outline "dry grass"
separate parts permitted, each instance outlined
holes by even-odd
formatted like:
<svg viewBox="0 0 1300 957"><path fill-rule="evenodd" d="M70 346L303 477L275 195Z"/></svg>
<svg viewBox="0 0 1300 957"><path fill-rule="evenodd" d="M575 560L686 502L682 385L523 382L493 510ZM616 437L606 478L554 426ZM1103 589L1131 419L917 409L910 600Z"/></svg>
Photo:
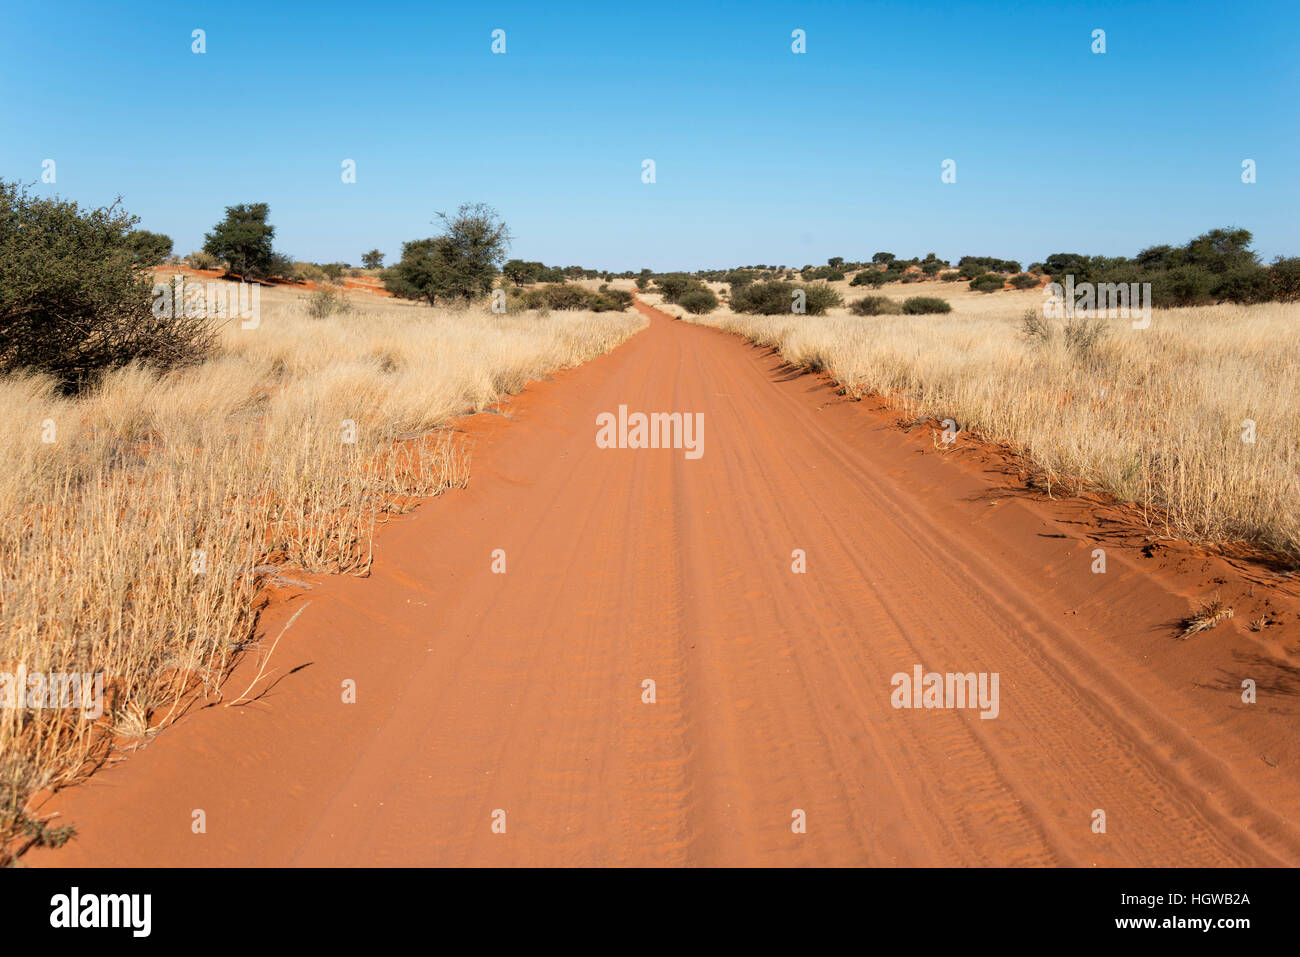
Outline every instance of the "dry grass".
<svg viewBox="0 0 1300 957"><path fill-rule="evenodd" d="M496 316L485 310L436 310L357 294L348 313L321 320L310 319L306 296L270 289L263 296L259 329L223 328L219 355L196 369L162 378L137 366L119 370L93 393L75 400L58 397L52 381L39 377L0 379L0 511L0 671L105 673L105 717L94 723L67 709L0 709L0 852L49 835L25 816L24 803L35 790L66 784L104 756L113 739L142 739L163 724L190 693L213 692L254 633L253 603L267 569L285 565L323 572L361 572L370 565L372 527L386 515L466 480L468 462L439 427L454 415L481 410L550 371L580 363L612 348L646 324L634 313ZM42 442L43 423L53 423L55 442Z"/></svg>
<svg viewBox="0 0 1300 957"><path fill-rule="evenodd" d="M1196 611L1184 621L1180 637L1185 640L1193 635L1212 629L1224 620L1231 619L1234 613L1233 608L1228 606L1220 597L1216 596L1201 602Z"/></svg>
<svg viewBox="0 0 1300 957"><path fill-rule="evenodd" d="M1023 324L1025 308L1041 303L1041 293L1032 291L954 300L954 313L940 317L756 317L714 313L696 320L777 348L794 366L827 370L853 394L878 393L918 416L955 419L962 429L1017 446L1041 469L1049 485L1099 488L1148 507L1147 520L1164 534L1200 541L1245 541L1300 561L1300 398L1300 352L1294 343L1300 305L1274 304L1155 311L1150 328L1135 331L1128 319L1066 329L1060 321L1051 335L1026 336ZM1247 419L1255 422L1255 442L1242 441ZM1002 296L1000 312L985 311Z"/></svg>

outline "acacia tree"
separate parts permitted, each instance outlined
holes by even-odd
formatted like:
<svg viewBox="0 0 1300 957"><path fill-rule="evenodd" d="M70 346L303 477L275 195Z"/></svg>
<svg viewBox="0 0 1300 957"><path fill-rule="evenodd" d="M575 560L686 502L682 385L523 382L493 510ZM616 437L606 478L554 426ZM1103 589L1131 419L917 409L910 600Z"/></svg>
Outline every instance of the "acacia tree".
<svg viewBox="0 0 1300 957"><path fill-rule="evenodd" d="M205 235L204 251L229 263L232 271L244 278L263 278L270 275L275 262L272 244L275 228L266 222L270 207L265 203L231 205L226 208L226 218Z"/></svg>
<svg viewBox="0 0 1300 957"><path fill-rule="evenodd" d="M364 254L361 258L363 266L368 269L377 269L382 268L383 264L384 254L376 248Z"/></svg>
<svg viewBox="0 0 1300 957"><path fill-rule="evenodd" d="M507 227L493 208L483 203L464 203L454 215L437 213L445 228L440 236L403 243L401 260L385 276L385 288L399 297L425 300L431 305L439 301L467 301L489 294L511 238Z"/></svg>
<svg viewBox="0 0 1300 957"><path fill-rule="evenodd" d="M144 230L137 229L127 233L127 239L133 249L136 261L141 266L156 266L162 263L172 255L173 249L173 241L167 235Z"/></svg>

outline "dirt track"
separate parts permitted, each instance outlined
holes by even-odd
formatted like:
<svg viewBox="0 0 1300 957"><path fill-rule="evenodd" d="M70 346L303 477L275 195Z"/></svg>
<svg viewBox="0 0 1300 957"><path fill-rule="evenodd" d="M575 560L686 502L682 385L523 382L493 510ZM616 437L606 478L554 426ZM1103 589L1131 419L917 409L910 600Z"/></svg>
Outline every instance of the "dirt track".
<svg viewBox="0 0 1300 957"><path fill-rule="evenodd" d="M608 356L533 387L495 414L466 421L476 440L471 488L446 495L380 531L371 578L327 580L264 615L268 646L292 613L310 602L275 650L273 689L251 706L199 708L145 749L46 804L80 832L66 849L28 854L28 864L847 865L1300 864L1295 673L1276 641L1247 634L1242 618L1183 643L1170 630L1224 563L1190 553L1144 564L1137 548L1115 541L1106 575L1091 574L1093 537L1111 533L1081 505L1037 501L1007 491L979 460L937 449L927 428L904 433L879 409L841 399L818 377L788 374L776 358L735 338L654 314L650 327ZM926 671L999 673L999 716L982 721L977 710L907 710L891 707L891 676L920 664ZM704 456L692 461L679 450L598 449L595 417L618 410L704 412ZM256 673L256 654L230 680L233 697ZM1241 678L1259 681L1260 703L1240 702ZM492 573L492 550L505 549L507 573ZM356 680L357 703L341 703L343 681ZM642 680L656 681L657 703L642 703ZM193 810L206 812L207 833L191 833ZM807 573L792 572L792 550L806 551ZM506 834L492 833L494 810L506 811ZM807 833L792 832L794 810L806 811ZM1093 833L1094 809L1106 811L1106 834Z"/></svg>

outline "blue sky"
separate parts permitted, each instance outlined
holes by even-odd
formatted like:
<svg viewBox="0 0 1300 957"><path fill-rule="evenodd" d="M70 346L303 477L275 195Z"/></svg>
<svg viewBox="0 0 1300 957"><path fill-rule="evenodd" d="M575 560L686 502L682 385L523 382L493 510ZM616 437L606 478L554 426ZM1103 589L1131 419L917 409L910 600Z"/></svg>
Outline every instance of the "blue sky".
<svg viewBox="0 0 1300 957"><path fill-rule="evenodd" d="M1249 228L1264 258L1300 254L1299 3L1292 0L1088 3L422 3L400 4L249 3L19 4L4 0L0 63L0 178L37 181L45 158L56 160L57 183L36 188L96 206L120 195L145 228L168 233L182 254L196 248L228 204L269 202L277 247L303 260L356 262L374 246L395 257L402 241L434 234L434 212L479 199L497 207L515 235L511 255L558 265L659 270L764 263L799 265L887 250L902 255L989 255L1029 262L1059 251L1125 254L1229 224ZM205 29L207 53L191 53L191 31ZM506 54L491 53L491 32L506 30ZM357 162L357 183L341 182L342 160ZM956 160L956 183L940 182L941 162ZM1106 30L1106 53L1091 53L1091 32ZM1257 163L1257 183L1240 182L1245 158ZM792 30L805 30L807 53L791 52ZM656 161L656 183L640 181L645 158Z"/></svg>

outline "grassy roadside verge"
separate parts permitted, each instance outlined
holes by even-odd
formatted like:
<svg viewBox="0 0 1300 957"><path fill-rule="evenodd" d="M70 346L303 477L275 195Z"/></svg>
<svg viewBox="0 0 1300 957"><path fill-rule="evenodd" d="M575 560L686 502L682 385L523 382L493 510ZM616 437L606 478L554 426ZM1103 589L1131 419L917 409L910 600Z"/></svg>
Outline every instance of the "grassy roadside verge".
<svg viewBox="0 0 1300 957"><path fill-rule="evenodd" d="M309 300L286 291L267 290L258 328L227 324L214 357L196 367L162 377L136 365L120 369L82 397L62 397L49 377L19 376L0 379L0 511L0 672L103 674L104 714L94 721L69 708L0 707L0 850L62 839L24 812L32 792L73 782L117 744L143 741L160 727L187 694L216 691L236 655L253 639L256 597L263 579L282 566L329 573L360 572L369 566L374 525L420 498L465 483L469 463L439 427L456 415L477 411L552 371L580 364L615 347L647 324L636 314L567 312L496 315L485 309L438 309L377 300L325 318L312 318Z"/></svg>

